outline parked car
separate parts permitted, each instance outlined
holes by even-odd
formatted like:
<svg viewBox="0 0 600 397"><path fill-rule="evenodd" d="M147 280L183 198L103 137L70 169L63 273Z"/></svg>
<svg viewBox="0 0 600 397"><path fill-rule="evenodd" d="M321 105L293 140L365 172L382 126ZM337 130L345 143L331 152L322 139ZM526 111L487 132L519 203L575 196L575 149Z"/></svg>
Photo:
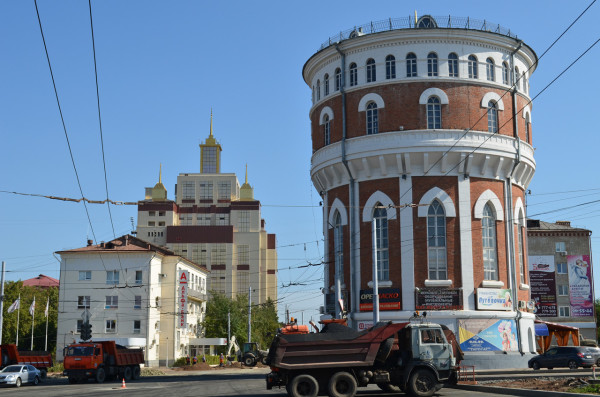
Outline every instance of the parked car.
<svg viewBox="0 0 600 397"><path fill-rule="evenodd" d="M13 385L19 387L24 383L31 383L36 386L40 381L41 375L40 371L34 367L30 365L9 365L0 371L0 384L6 384Z"/></svg>
<svg viewBox="0 0 600 397"><path fill-rule="evenodd" d="M596 347L586 346L588 350L594 359L597 366L600 366L600 348L598 347Z"/></svg>
<svg viewBox="0 0 600 397"><path fill-rule="evenodd" d="M577 346L552 347L544 353L530 359L528 363L529 368L533 368L535 370L542 368L546 368L551 369L555 367L567 367L571 369L575 369L579 367L590 367L596 363L596 360L588 349L591 347Z"/></svg>

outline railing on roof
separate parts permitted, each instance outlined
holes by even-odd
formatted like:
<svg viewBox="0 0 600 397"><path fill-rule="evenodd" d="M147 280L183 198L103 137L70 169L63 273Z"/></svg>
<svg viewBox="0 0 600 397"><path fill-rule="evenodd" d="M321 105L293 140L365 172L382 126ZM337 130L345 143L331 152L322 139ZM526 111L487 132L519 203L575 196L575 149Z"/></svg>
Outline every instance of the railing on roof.
<svg viewBox="0 0 600 397"><path fill-rule="evenodd" d="M319 51L329 46L350 38L357 36L387 31L403 29L417 29L414 16L408 17L404 17L378 21L356 26L352 28L330 37L327 41L321 44ZM428 16L436 21L437 27L429 28L417 28L420 29L442 29L447 28L483 31L501 34L513 38L517 38L517 35L513 33L508 29L497 24L484 20L472 19L468 17L436 16Z"/></svg>

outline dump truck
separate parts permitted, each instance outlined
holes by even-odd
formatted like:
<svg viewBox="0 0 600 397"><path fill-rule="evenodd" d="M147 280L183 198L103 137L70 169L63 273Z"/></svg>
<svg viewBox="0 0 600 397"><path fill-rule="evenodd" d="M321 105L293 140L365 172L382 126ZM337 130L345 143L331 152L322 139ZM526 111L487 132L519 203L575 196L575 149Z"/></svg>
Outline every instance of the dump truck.
<svg viewBox="0 0 600 397"><path fill-rule="evenodd" d="M49 352L31 351L19 351L15 344L2 344L0 348L1 363L0 368L1 369L9 365L18 364L26 364L31 365L40 370L40 378L45 379L47 374L48 368L52 367L53 364L51 355Z"/></svg>
<svg viewBox="0 0 600 397"><path fill-rule="evenodd" d="M89 341L88 342L72 344L65 348L63 376L67 376L70 383L76 383L89 379L93 379L98 383L102 383L106 379L115 379L135 380L139 379L141 374L140 365L144 363L144 354L142 349L130 349L117 344L113 341L99 341L95 342Z"/></svg>
<svg viewBox="0 0 600 397"><path fill-rule="evenodd" d="M267 358L267 364L271 366L271 371L266 377L267 390L276 387L285 387L289 397L314 397L321 393L337 397L354 397L358 387L376 384L386 392L398 392L405 391L415 396L422 397L429 397L446 384L456 379L458 366L452 345L448 340L441 325L422 321L401 323L380 323L365 331L359 332L338 323L326 324L319 333L289 335L279 334L273 340Z"/></svg>

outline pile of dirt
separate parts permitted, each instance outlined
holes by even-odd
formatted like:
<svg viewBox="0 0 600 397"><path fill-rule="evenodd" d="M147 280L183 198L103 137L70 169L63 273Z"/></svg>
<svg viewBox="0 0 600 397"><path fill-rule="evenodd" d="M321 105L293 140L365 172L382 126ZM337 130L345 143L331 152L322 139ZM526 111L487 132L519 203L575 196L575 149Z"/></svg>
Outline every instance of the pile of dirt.
<svg viewBox="0 0 600 397"><path fill-rule="evenodd" d="M191 365L186 365L179 367L175 367L172 369L177 370L189 371L194 370L192 371L209 370L213 368L209 365L209 364L201 362Z"/></svg>
<svg viewBox="0 0 600 397"><path fill-rule="evenodd" d="M564 392L572 391L572 389L585 386L589 384L586 378L564 378L560 379L554 378L543 378L539 378L517 379L508 381L486 382L486 385L510 388L514 388L538 390Z"/></svg>

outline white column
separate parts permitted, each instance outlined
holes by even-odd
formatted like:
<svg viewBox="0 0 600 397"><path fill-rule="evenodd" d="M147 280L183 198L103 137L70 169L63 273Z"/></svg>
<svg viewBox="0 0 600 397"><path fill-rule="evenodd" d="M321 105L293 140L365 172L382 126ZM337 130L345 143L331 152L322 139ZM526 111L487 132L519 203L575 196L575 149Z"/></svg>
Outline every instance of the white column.
<svg viewBox="0 0 600 397"><path fill-rule="evenodd" d="M475 310L474 293L473 259L472 238L472 222L470 190L470 179L464 177L460 174L458 177L458 198L459 220L460 246L461 267L463 302L464 310Z"/></svg>
<svg viewBox="0 0 600 397"><path fill-rule="evenodd" d="M413 208L410 207L400 208L399 224L401 247L401 256L402 298L402 309L406 311L412 311L415 307L414 251L413 216ZM412 185L412 179L410 175L406 175L406 179L399 178L400 193L399 205L413 202Z"/></svg>
<svg viewBox="0 0 600 397"><path fill-rule="evenodd" d="M359 200L359 183L355 181L354 194L354 203L359 203L353 207L351 205L348 212L354 212L353 221L354 219L353 229L350 229L351 237L355 243L350 246L350 255L354 257L354 266L351 270L353 275L352 277L354 281L347 290L352 291L352 311L357 313L359 312L360 294L361 276L360 272L361 266L360 256L361 258L360 245L361 238L360 231L361 218L360 209L361 204ZM349 221L353 220L351 216Z"/></svg>
<svg viewBox="0 0 600 397"><path fill-rule="evenodd" d="M324 288L326 292L330 292L328 289L330 284L329 279L330 258L329 251L329 225L328 221L329 217L329 207L330 205L327 191L322 197L323 203L323 223L324 245L324 259L325 263L324 276Z"/></svg>

